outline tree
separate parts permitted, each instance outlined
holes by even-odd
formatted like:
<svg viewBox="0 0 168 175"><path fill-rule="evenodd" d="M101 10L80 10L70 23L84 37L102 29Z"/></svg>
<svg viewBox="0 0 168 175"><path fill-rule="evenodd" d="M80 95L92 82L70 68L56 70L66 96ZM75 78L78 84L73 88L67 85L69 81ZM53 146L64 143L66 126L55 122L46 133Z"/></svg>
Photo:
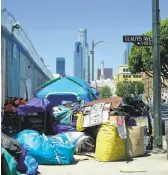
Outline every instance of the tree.
<svg viewBox="0 0 168 175"><path fill-rule="evenodd" d="M101 99L106 98L108 98L112 96L112 94L111 90L109 86L105 86L101 88L100 91L100 97Z"/></svg>
<svg viewBox="0 0 168 175"><path fill-rule="evenodd" d="M134 74L136 73L145 72L148 76L152 77L152 48L153 47L149 46L140 47L133 45L130 52L128 63L130 71ZM160 54L161 60L161 75L163 79L168 79L168 18L167 18L161 22L160 29L160 48L161 56ZM142 35L152 36L152 32L151 31L144 34Z"/></svg>
<svg viewBox="0 0 168 175"><path fill-rule="evenodd" d="M143 93L144 89L144 87L143 83L139 82L132 82L126 81L128 82L119 82L117 85L116 92L117 96L124 97L122 98L131 97L132 95L135 96L136 96Z"/></svg>

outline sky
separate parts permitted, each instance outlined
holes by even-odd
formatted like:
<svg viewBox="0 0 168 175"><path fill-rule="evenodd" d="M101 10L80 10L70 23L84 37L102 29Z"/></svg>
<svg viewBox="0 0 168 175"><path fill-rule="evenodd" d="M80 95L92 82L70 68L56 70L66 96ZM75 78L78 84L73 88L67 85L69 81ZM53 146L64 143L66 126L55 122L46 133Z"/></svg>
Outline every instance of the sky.
<svg viewBox="0 0 168 175"><path fill-rule="evenodd" d="M122 39L123 35L139 35L152 29L152 0L79 0L30 0L26 1L20 0L2 0L2 8L7 8L8 11L15 16L33 44L39 56L44 58L45 63L53 74L56 72L56 57L65 57L66 61L66 75L73 75L73 54L76 40L78 42L78 28L86 28L88 33L88 42L91 49L92 39L96 42L103 40L109 41L109 43L101 43L95 47L95 72L97 75L97 69L100 65L102 59L104 62L104 67L113 68L115 73L120 64L123 64L123 57L126 46ZM168 17L168 0L160 0L161 19Z"/></svg>

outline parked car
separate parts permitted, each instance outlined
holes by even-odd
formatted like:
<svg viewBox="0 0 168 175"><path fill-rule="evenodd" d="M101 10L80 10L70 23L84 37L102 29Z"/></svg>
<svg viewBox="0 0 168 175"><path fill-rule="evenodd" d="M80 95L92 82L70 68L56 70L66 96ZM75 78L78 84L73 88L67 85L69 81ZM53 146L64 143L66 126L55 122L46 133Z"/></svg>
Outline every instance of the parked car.
<svg viewBox="0 0 168 175"><path fill-rule="evenodd" d="M162 121L162 134L165 135L165 121L168 120L168 103L162 103L161 106ZM152 117L153 118L154 118L153 113L153 104L152 103L148 104L148 105L151 111Z"/></svg>

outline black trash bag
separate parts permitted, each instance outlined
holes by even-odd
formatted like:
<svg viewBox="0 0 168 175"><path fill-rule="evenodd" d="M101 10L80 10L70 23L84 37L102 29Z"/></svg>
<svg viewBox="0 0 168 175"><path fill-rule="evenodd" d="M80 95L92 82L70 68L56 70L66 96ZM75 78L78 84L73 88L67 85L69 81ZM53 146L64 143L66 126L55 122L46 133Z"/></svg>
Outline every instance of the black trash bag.
<svg viewBox="0 0 168 175"><path fill-rule="evenodd" d="M19 161L22 151L21 147L17 140L14 139L2 133L1 134L1 146L7 150L17 162Z"/></svg>
<svg viewBox="0 0 168 175"><path fill-rule="evenodd" d="M139 109L133 106L127 105L128 104L124 105L126 104L122 105L118 108L123 112L129 114L130 116L134 116L138 117L142 116L142 111Z"/></svg>

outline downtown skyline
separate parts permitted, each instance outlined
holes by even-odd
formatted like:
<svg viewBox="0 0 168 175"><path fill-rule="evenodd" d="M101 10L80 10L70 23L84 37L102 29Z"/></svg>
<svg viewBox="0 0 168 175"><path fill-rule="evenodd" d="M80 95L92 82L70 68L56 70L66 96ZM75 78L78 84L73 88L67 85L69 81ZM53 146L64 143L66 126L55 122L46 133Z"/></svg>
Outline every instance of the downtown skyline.
<svg viewBox="0 0 168 175"><path fill-rule="evenodd" d="M105 63L105 67L114 67L114 75L119 65L123 63L123 53L126 47L122 40L122 35L139 35L152 29L152 17L151 1L141 0L136 3L132 0L124 2L121 0L106 0L102 2L98 2L94 0L90 2L91 1L86 0L85 4L80 5L79 1L75 0L68 2L64 0L59 2L53 1L48 2L34 1L30 0L25 2L19 0L16 2L9 0L2 0L2 8L7 8L18 20L27 33L38 53L40 57L43 57L45 64L49 65L49 69L53 72L55 72L55 66L54 61L55 55L62 55L67 58L66 63L67 64L66 71L67 75L73 75L73 59L74 43L76 39L76 35L78 28L82 26L89 31L88 42L90 46L92 40L98 41L103 40L108 40L113 44L102 44L95 48L95 76L102 58ZM167 17L167 12L168 0L162 0L160 3L161 20ZM141 15L137 12L139 8ZM140 11L143 7L143 13ZM131 7L133 3L135 7ZM110 10L112 6L114 10ZM33 19L29 17L33 15ZM64 8L64 11L60 10Z"/></svg>

